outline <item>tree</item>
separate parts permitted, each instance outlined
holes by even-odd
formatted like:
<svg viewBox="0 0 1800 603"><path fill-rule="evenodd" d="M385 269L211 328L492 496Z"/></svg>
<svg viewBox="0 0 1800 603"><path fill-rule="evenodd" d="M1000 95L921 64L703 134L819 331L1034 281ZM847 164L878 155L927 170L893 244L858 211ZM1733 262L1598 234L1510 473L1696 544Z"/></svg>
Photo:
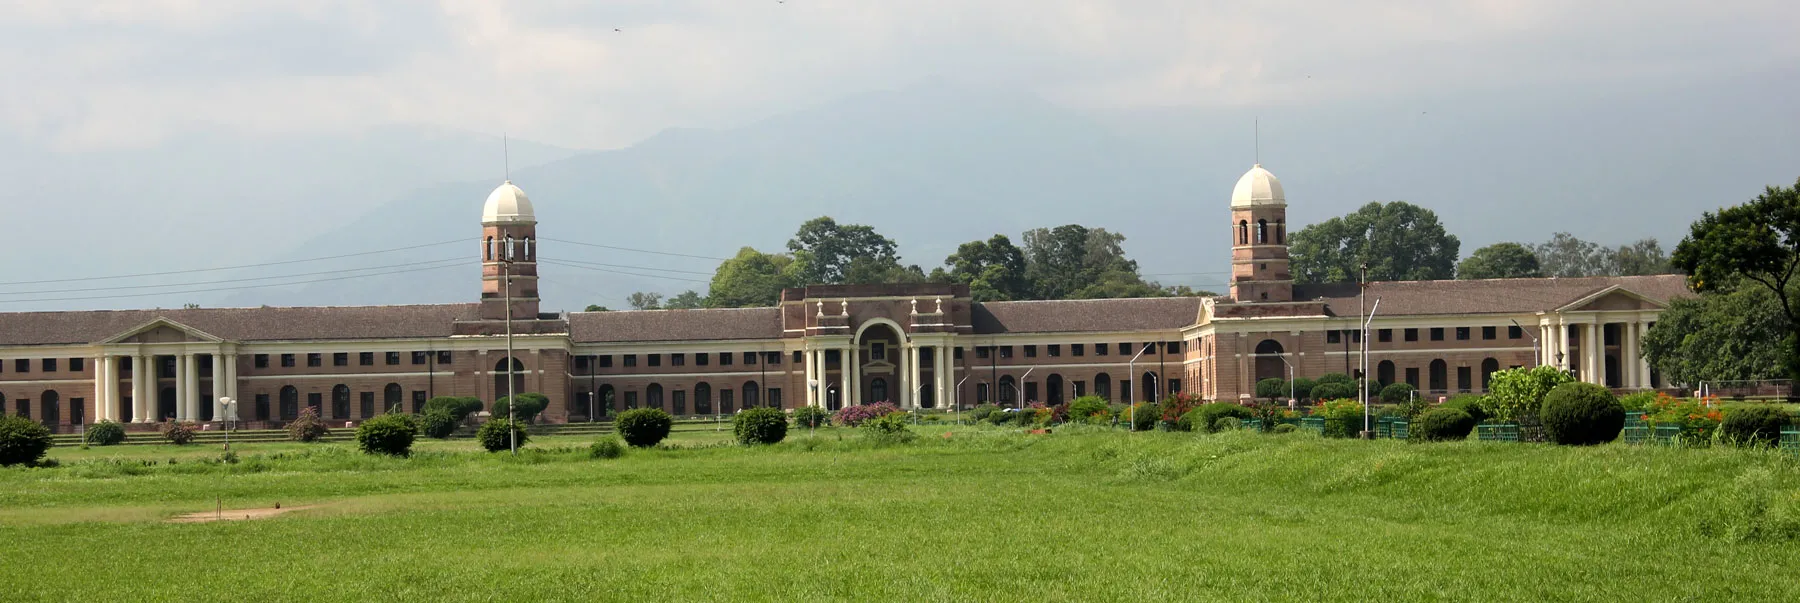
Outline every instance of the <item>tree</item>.
<svg viewBox="0 0 1800 603"><path fill-rule="evenodd" d="M1520 243L1503 242L1480 248L1457 265L1456 275L1457 279L1466 279L1533 278L1542 276L1538 259L1533 251Z"/></svg>
<svg viewBox="0 0 1800 603"><path fill-rule="evenodd" d="M1138 272L1137 262L1127 259L1121 246L1125 236L1099 228L1088 228L1075 223L1048 229L1040 228L1025 232L1023 252L1026 262L1026 276L1035 299L1055 299L1140 296L1152 296L1162 293L1160 285L1144 282Z"/></svg>
<svg viewBox="0 0 1800 603"><path fill-rule="evenodd" d="M1628 245L1611 248L1582 240L1566 232L1557 232L1549 242L1532 247L1546 276L1570 278L1596 276L1632 276L1674 273L1674 268L1656 238L1644 238Z"/></svg>
<svg viewBox="0 0 1800 603"><path fill-rule="evenodd" d="M628 296L627 301L632 308L638 310L650 310L661 309L662 294L653 292L634 292Z"/></svg>
<svg viewBox="0 0 1800 603"><path fill-rule="evenodd" d="M778 303L782 289L799 285L798 269L791 257L784 254L767 254L745 246L732 258L721 263L712 280L704 305L713 308L727 308L773 306Z"/></svg>
<svg viewBox="0 0 1800 603"><path fill-rule="evenodd" d="M972 241L960 245L957 250L945 259L944 264L951 269L944 273L944 281L969 285L972 299L979 302L1031 299L1031 284L1026 275L1026 261L1024 253L1006 235L996 234L985 241Z"/></svg>
<svg viewBox="0 0 1800 603"><path fill-rule="evenodd" d="M1696 384L1706 381L1767 379L1784 374L1784 339L1791 329L1775 296L1765 288L1753 286L1671 301L1644 338L1643 349L1646 360L1659 370L1665 382Z"/></svg>
<svg viewBox="0 0 1800 603"><path fill-rule="evenodd" d="M1690 233L1675 249L1673 264L1689 275L1689 286L1701 293L1727 291L1739 284L1762 287L1771 293L1778 303L1786 323L1784 364L1790 377L1800 377L1800 334L1795 334L1796 302L1791 285L1800 262L1800 179L1793 188L1767 187L1764 193L1746 204L1707 213L1690 227Z"/></svg>
<svg viewBox="0 0 1800 603"><path fill-rule="evenodd" d="M878 234L872 227L864 225L840 225L828 215L805 222L786 246L800 265L799 275L803 284L854 284L883 281L898 264L897 246L894 241ZM918 277L923 280L922 271Z"/></svg>
<svg viewBox="0 0 1800 603"><path fill-rule="evenodd" d="M611 310L606 306L590 304L583 310L586 312L606 312Z"/></svg>
<svg viewBox="0 0 1800 603"><path fill-rule="evenodd" d="M1630 276L1672 274L1675 269L1670 259L1663 251L1658 241L1653 238L1646 238L1629 245L1618 247L1613 253L1612 266L1618 276Z"/></svg>
<svg viewBox="0 0 1800 603"><path fill-rule="evenodd" d="M705 299L696 292L692 290L687 290L669 299L663 306L666 309L694 309L703 307L705 303Z"/></svg>
<svg viewBox="0 0 1800 603"><path fill-rule="evenodd" d="M1308 226L1290 236L1291 270L1297 283L1356 282L1360 275L1360 266L1367 265L1369 280L1435 280L1452 278L1460 249L1460 241L1445 230L1434 212L1405 202L1398 201L1389 203L1371 202L1351 214Z"/></svg>

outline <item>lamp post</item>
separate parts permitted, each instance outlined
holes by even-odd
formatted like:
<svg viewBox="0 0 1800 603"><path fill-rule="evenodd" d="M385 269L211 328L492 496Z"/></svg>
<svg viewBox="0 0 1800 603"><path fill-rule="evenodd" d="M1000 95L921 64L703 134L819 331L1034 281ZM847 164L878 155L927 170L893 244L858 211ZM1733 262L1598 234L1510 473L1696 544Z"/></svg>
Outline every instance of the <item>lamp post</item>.
<svg viewBox="0 0 1800 603"><path fill-rule="evenodd" d="M232 430L236 417L236 400L230 397L223 396L218 398L220 409L222 426L225 432L224 440L224 449L229 452L229 435Z"/></svg>
<svg viewBox="0 0 1800 603"><path fill-rule="evenodd" d="M510 282L510 266L513 251L509 245L501 261L502 275L502 286L504 291L505 319L506 375L506 389L508 406L509 452L516 457L517 449L517 426L515 420L516 395L514 385L516 374L512 336Z"/></svg>
<svg viewBox="0 0 1800 603"><path fill-rule="evenodd" d="M1378 310L1380 299L1377 299L1361 325L1361 335L1362 343L1361 364L1362 380L1358 385L1359 393L1365 413L1365 423L1363 433L1365 438L1373 439L1373 433L1371 423L1371 414L1368 399L1368 353L1370 344L1369 333L1371 323Z"/></svg>
<svg viewBox="0 0 1800 603"><path fill-rule="evenodd" d="M1296 400L1294 383L1295 377L1295 368L1290 362L1285 359L1285 355L1277 355L1276 357L1282 361L1287 366L1289 374L1289 379L1290 393L1289 402L1292 403Z"/></svg>
<svg viewBox="0 0 1800 603"><path fill-rule="evenodd" d="M1135 361L1148 349L1140 347L1139 351L1132 358L1128 360L1128 367L1127 384L1136 381L1135 368ZM1128 434L1135 429L1135 403L1128 398L1126 401L1128 406L1128 426L1127 430Z"/></svg>
<svg viewBox="0 0 1800 603"><path fill-rule="evenodd" d="M960 389L970 376L966 374L962 379L958 381L952 393L953 399L953 422L960 424Z"/></svg>
<svg viewBox="0 0 1800 603"><path fill-rule="evenodd" d="M1534 367L1541 366L1543 358L1541 352L1539 338L1521 325L1515 320L1508 319L1512 325L1531 338L1533 344L1534 354Z"/></svg>

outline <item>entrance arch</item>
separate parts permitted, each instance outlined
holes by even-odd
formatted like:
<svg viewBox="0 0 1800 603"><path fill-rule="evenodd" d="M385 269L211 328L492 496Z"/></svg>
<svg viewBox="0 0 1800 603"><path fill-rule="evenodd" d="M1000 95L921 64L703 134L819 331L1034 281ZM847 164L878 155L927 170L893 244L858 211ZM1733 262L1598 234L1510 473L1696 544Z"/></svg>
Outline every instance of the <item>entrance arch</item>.
<svg viewBox="0 0 1800 603"><path fill-rule="evenodd" d="M41 395L40 420L44 425L53 425L59 421L59 407L60 395L54 390L47 390Z"/></svg>
<svg viewBox="0 0 1800 603"><path fill-rule="evenodd" d="M842 370L849 371L852 393L840 396L842 405L854 405L860 403L889 402L904 406L906 398L917 384L909 384L903 366L905 339L904 331L899 324L888 318L875 317L869 319L859 326L854 337L851 355L840 363ZM884 384L881 392L874 391L877 378ZM886 376L874 377L865 373Z"/></svg>
<svg viewBox="0 0 1800 603"><path fill-rule="evenodd" d="M1111 377L1106 373L1102 372L1097 374L1094 378L1094 394L1110 402L1112 401L1112 384Z"/></svg>
<svg viewBox="0 0 1800 603"><path fill-rule="evenodd" d="M509 395L507 376L511 374L511 395L526 393L525 386L524 365L516 358L503 358L497 362L494 368L493 380L494 388L492 396L495 400L503 399Z"/></svg>
<svg viewBox="0 0 1800 603"><path fill-rule="evenodd" d="M712 404L711 400L712 394L711 386L705 382L699 382L694 387L694 409L695 413L701 415L712 414Z"/></svg>
<svg viewBox="0 0 1800 603"><path fill-rule="evenodd" d="M1160 384L1158 381L1158 376L1153 372L1146 372L1141 376L1140 389L1142 401L1150 402L1154 402L1159 392Z"/></svg>
<svg viewBox="0 0 1800 603"><path fill-rule="evenodd" d="M1283 347L1278 341L1271 339L1266 339L1257 344L1255 348L1255 380L1259 381L1271 378L1284 378L1286 371L1283 357L1284 351Z"/></svg>
<svg viewBox="0 0 1800 603"><path fill-rule="evenodd" d="M1047 404L1051 406L1062 404L1064 401L1064 381L1062 375L1053 373L1046 378L1046 387L1048 391L1046 392Z"/></svg>
<svg viewBox="0 0 1800 603"><path fill-rule="evenodd" d="M613 385L609 384L603 384L599 388L596 394L595 404L601 415L618 410L615 406L616 402L616 391Z"/></svg>

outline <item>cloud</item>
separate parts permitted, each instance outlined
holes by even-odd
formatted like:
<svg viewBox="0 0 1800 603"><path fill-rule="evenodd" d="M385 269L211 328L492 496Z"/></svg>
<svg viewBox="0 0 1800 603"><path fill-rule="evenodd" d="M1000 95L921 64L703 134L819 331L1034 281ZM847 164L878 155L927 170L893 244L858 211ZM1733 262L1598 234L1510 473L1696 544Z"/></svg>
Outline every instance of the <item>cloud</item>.
<svg viewBox="0 0 1800 603"><path fill-rule="evenodd" d="M1111 107L1320 103L1499 87L1595 85L1622 78L1663 78L1757 68L1800 58L1800 45L1785 26L1800 21L1800 4L1746 0L1708 3L1589 1L1212 2L1145 0L1123 3L1059 0L865 2L726 0L501 3L470 0L356 2L149 0L71 2L31 0L0 3L0 72L22 85L0 98L0 132L74 149L154 144L171 132L203 124L257 132L353 131L386 123L422 123L521 136L569 146L615 148L667 127L731 125L862 90L897 87L931 76L999 82L1072 104Z"/></svg>

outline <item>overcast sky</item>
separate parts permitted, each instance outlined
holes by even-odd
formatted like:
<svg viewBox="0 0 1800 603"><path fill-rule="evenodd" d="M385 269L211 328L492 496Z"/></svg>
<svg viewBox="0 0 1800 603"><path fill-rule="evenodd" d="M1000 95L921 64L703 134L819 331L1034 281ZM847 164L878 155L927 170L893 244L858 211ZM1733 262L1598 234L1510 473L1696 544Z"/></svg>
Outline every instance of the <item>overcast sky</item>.
<svg viewBox="0 0 1800 603"><path fill-rule="evenodd" d="M669 126L730 126L864 90L890 88L935 75L1010 84L1077 107L1268 106L1356 101L1499 88L1591 87L1597 82L1754 72L1791 64L1800 56L1800 2L1785 0L1421 1L1415 0L1282 2L1003 0L816 1L812 0L429 2L294 0L0 0L0 67L8 90L0 96L0 135L66 151L155 146L173 131L203 125L253 132L350 132L381 124L423 123L587 148L622 147Z"/></svg>

